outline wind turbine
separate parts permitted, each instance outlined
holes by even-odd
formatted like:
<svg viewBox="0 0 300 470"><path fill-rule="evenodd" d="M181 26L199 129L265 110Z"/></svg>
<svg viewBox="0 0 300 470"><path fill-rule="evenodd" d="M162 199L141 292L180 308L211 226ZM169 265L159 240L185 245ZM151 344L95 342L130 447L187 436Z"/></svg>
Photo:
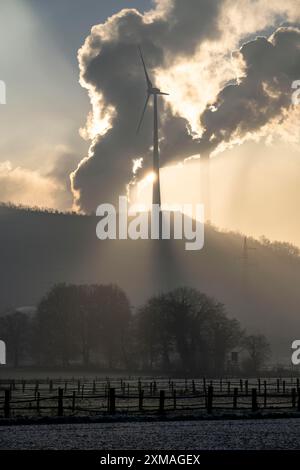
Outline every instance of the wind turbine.
<svg viewBox="0 0 300 470"><path fill-rule="evenodd" d="M158 88L154 87L149 77L141 49L139 46L139 51L145 75L147 87L147 92L146 101L144 107L137 129L137 134L141 127L150 97L153 96L154 125L153 134L153 174L154 178L153 185L153 189L152 204L155 204L161 207L160 179L159 168L159 152L158 129L158 114L157 99L158 95L168 95L168 93L161 92Z"/></svg>

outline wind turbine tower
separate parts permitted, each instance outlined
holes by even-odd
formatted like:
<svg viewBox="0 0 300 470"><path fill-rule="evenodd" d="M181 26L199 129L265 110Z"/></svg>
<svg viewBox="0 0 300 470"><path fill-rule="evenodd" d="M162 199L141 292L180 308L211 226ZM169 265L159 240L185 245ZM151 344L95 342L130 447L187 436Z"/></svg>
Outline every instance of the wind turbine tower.
<svg viewBox="0 0 300 470"><path fill-rule="evenodd" d="M153 124L154 124L153 131L153 186L152 203L161 207L160 175L159 149L158 128L158 95L168 95L168 93L161 92L158 88L154 87L149 77L141 49L139 46L139 51L145 75L147 88L147 93L146 100L142 114L138 125L137 132L138 133L142 124L145 113L150 97L153 96L153 115L154 119Z"/></svg>
<svg viewBox="0 0 300 470"><path fill-rule="evenodd" d="M249 280L249 268L250 264L254 264L249 262L249 252L250 250L254 250L257 248L250 246L249 247L247 235L245 236L243 240L243 253L241 258L242 260L242 288L245 296L249 295L248 294Z"/></svg>

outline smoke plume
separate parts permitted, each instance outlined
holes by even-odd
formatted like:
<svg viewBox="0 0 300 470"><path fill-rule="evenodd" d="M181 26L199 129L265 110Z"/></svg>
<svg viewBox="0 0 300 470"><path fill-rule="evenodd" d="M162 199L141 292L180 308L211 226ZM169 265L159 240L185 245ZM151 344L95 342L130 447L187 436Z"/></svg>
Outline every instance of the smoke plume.
<svg viewBox="0 0 300 470"><path fill-rule="evenodd" d="M205 131L201 139L200 148L207 151L211 152L221 144L223 149L227 143L237 142L260 132L268 136L272 131L272 126L279 124L287 117L287 112L292 106L291 96L292 92L291 85L300 75L300 29L294 28L280 28L268 39L261 37L247 43L236 53L244 63L244 76L237 85L231 84L222 89L213 104L209 104L201 116L201 123Z"/></svg>
<svg viewBox="0 0 300 470"><path fill-rule="evenodd" d="M289 109L291 80L300 76L299 65L299 31L297 27L281 28L268 39L264 37L250 40L251 36L268 29L267 38L282 22L299 20L296 0L288 0L283 4L276 0L270 5L263 0L190 0L186 2L179 0L156 0L154 9L143 14L131 9L123 10L110 18L105 23L93 27L78 55L80 67L80 83L89 93L92 109L81 135L92 141L89 152L71 175L72 188L76 207L87 212L93 211L102 202L115 202L120 194L125 194L127 185L132 179L133 161L143 159L142 169L137 172L137 178L146 172L151 162L152 128L152 112L148 109L140 133L136 136L136 127L144 104L146 91L143 72L137 51L137 44L142 47L152 79L171 96L160 100L161 165L183 160L191 155L212 152L261 129L278 118L283 119L285 111ZM186 94L178 100L175 91L180 79L170 73L179 66L183 72L180 83ZM188 113L188 107L196 118L200 126L195 129ZM200 70L199 75L190 72L190 64L199 64ZM238 52L233 54L235 60L231 62L230 55L235 48ZM234 63L239 63L238 77ZM243 15L237 3L244 9Z"/></svg>

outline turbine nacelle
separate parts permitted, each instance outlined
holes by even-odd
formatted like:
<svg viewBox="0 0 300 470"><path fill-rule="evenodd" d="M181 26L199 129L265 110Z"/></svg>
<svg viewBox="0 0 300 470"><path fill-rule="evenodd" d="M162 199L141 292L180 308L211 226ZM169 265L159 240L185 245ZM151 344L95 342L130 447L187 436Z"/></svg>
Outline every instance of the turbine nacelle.
<svg viewBox="0 0 300 470"><path fill-rule="evenodd" d="M149 96L150 95L170 95L167 93L161 92L160 89L159 89L155 87L151 87L153 88L148 88L147 92Z"/></svg>

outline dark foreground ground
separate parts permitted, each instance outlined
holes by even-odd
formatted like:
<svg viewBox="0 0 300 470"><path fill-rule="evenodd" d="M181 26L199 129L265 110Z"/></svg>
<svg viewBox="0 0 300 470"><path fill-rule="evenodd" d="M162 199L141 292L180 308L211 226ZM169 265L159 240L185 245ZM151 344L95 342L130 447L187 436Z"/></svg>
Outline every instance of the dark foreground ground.
<svg viewBox="0 0 300 470"><path fill-rule="evenodd" d="M70 424L29 426L4 426L0 428L0 449L86 449L109 450L119 449L126 450L138 449L149 450L179 450L192 449L211 450L215 449L224 450L283 449L300 450L300 419L290 419L260 420L253 420L195 421L151 422Z"/></svg>

